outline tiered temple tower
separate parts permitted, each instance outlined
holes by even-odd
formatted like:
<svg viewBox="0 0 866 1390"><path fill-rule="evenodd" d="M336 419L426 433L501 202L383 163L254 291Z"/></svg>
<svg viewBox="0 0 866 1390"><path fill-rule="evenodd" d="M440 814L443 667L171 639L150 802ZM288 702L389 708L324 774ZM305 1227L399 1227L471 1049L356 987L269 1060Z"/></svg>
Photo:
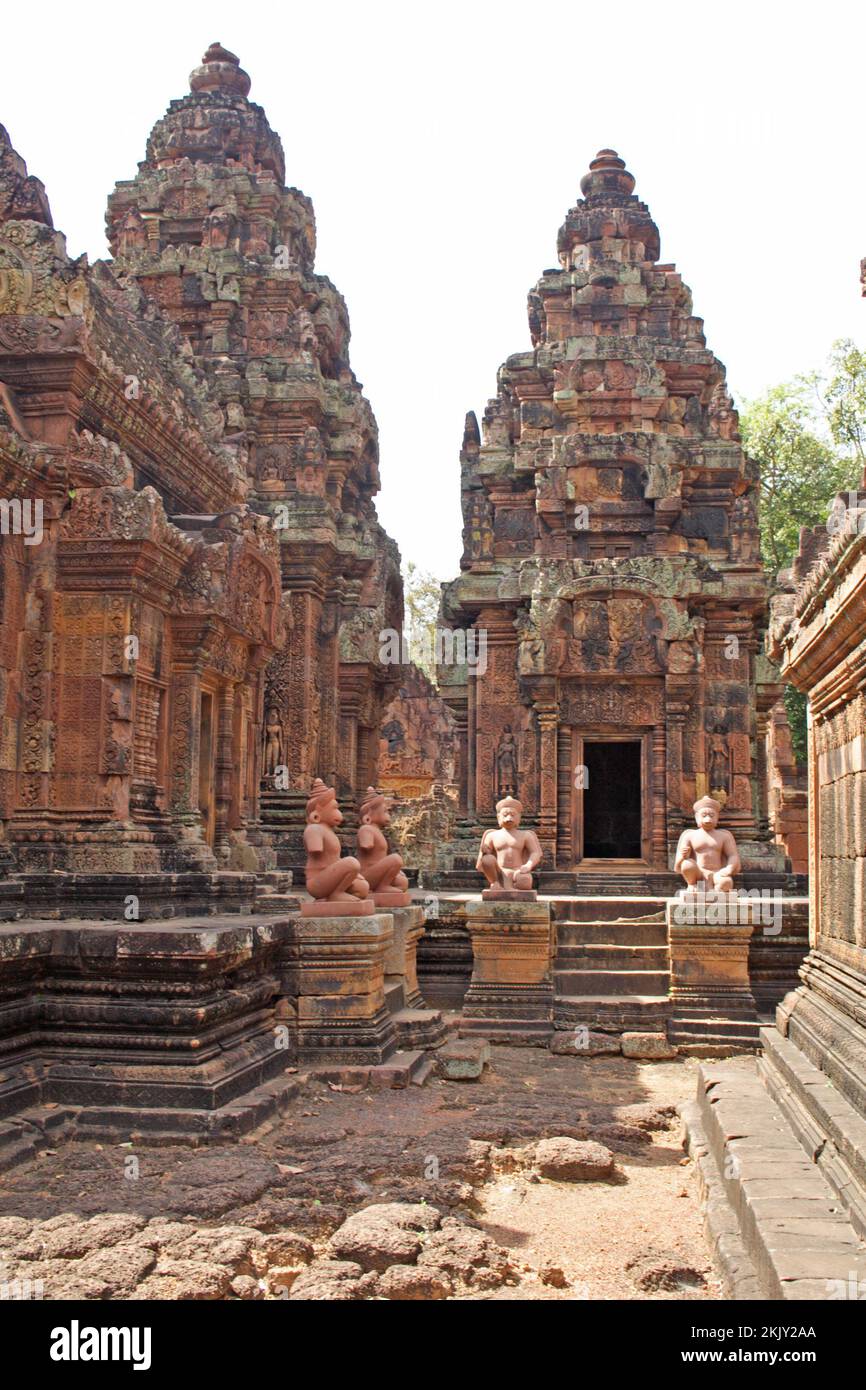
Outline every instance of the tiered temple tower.
<svg viewBox="0 0 866 1390"><path fill-rule="evenodd" d="M177 327L163 319L134 284L121 282L106 265L68 257L63 235L54 229L45 193L0 129L0 496L3 506L0 569L0 846L6 867L20 876L2 884L2 913L123 915L219 900L228 905L252 898L252 876L214 872L264 867L246 837L258 821L259 741L265 664L283 642L277 541L274 529L246 505L247 480L238 438L231 438Z"/></svg>
<svg viewBox="0 0 866 1390"><path fill-rule="evenodd" d="M764 812L756 746L756 659L768 596L759 556L756 469L744 455L723 366L708 348L688 290L674 266L659 262L659 232L617 153L603 149L581 181L582 195L558 234L559 266L546 271L528 298L532 350L511 356L502 367L480 433L474 415L468 416L461 457L465 547L461 575L443 591L443 616L449 626L487 631L487 672L446 664L440 671L443 692L461 727L461 811L488 824L496 799L507 791L520 795L545 847L548 867L612 870L624 864L665 871L695 798L710 791L724 803L723 823L735 831L747 868L774 862L759 832Z"/></svg>
<svg viewBox="0 0 866 1390"><path fill-rule="evenodd" d="M291 794L284 796L267 783L264 818L279 822L288 807L304 799L314 775L332 781L347 800L375 780L381 710L399 672L379 663L380 632L402 628L402 595L397 548L377 522L373 498L379 487L377 426L348 361L349 323L344 300L327 278L314 272L316 238L313 208L305 194L285 186L284 152L262 109L247 99L251 81L233 54L213 43L190 78L191 93L172 104L153 130L136 178L118 184L109 201L107 224L116 273L136 281L182 331L191 348L191 363L203 372L228 434L242 438L252 507L271 516L280 536L287 646L268 666L264 712L277 762L287 768Z"/></svg>

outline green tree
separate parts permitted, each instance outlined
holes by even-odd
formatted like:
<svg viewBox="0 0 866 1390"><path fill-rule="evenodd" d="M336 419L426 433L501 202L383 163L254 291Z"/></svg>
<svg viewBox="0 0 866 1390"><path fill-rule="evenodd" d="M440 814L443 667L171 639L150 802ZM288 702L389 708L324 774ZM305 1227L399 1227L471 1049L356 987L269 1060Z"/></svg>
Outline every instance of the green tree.
<svg viewBox="0 0 866 1390"><path fill-rule="evenodd" d="M761 397L747 403L740 418L745 450L760 468L760 523L762 555L772 577L792 561L797 552L800 527L825 523L835 493L856 485L862 466L839 448L831 436L826 414L820 414L816 379L801 378L769 389Z"/></svg>
<svg viewBox="0 0 866 1390"><path fill-rule="evenodd" d="M405 615L404 620L404 633L410 659L435 683L436 679L435 658L435 638L440 600L440 582L431 572L422 569L412 561L408 561L403 574Z"/></svg>
<svg viewBox="0 0 866 1390"><path fill-rule="evenodd" d="M849 339L835 341L823 371L798 375L792 382L780 384L745 405L740 417L745 450L759 464L761 478L761 536L764 561L774 575L796 555L799 528L825 523L834 495L858 487L866 462L866 354Z"/></svg>
<svg viewBox="0 0 866 1390"><path fill-rule="evenodd" d="M797 376L793 381L769 389L761 397L746 403L740 417L745 451L760 468L760 523L762 554L772 580L797 554L800 527L825 524L834 496L858 488L866 463L866 355L849 339L834 343L824 371ZM784 698L795 757L802 764L806 754L806 699L793 686L786 686Z"/></svg>
<svg viewBox="0 0 866 1390"><path fill-rule="evenodd" d="M861 476L866 463L866 354L848 339L834 342L828 364L828 377L825 383L819 377L815 385L834 444L853 461Z"/></svg>

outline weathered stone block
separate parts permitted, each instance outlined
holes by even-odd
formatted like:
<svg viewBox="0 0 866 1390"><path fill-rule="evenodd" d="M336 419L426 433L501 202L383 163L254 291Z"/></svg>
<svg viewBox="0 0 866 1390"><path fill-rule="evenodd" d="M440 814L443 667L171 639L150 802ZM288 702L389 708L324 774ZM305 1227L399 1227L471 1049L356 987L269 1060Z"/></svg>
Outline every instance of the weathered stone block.
<svg viewBox="0 0 866 1390"><path fill-rule="evenodd" d="M490 1045L482 1038L462 1038L448 1041L434 1053L436 1069L439 1075L448 1080L479 1080L490 1059Z"/></svg>
<svg viewBox="0 0 866 1390"><path fill-rule="evenodd" d="M677 1056L678 1049L670 1043L665 1034L644 1032L626 1032L622 1034L621 1043L622 1056L634 1059L657 1060L670 1060Z"/></svg>

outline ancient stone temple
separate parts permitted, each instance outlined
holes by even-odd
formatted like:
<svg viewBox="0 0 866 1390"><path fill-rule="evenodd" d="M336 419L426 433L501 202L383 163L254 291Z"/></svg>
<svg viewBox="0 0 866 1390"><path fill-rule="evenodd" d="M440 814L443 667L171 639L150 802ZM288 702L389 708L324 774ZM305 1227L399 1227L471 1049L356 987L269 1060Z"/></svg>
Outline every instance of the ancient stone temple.
<svg viewBox="0 0 866 1390"><path fill-rule="evenodd" d="M379 484L376 423L348 364L348 313L333 285L314 271L315 233L310 201L284 184L284 155L233 54L213 44L191 77L191 90L154 129L138 173L109 199L110 263L70 259L40 184L0 130L0 1044L0 1167L44 1142L41 1106L49 1106L55 1134L237 1136L290 1099L297 1085L286 1065L296 1059L386 1067L385 1082L429 1069L422 1050L442 1040L442 1019L422 1005L413 966L424 913L399 891L399 906L369 915L363 932L301 921L286 872L287 838L318 774L345 793L350 818L377 781L381 712L399 672L378 660L383 630L398 649L403 605L398 552L377 522L373 498Z"/></svg>
<svg viewBox="0 0 866 1390"><path fill-rule="evenodd" d="M253 875L213 878L214 871L268 867L248 838L258 822L262 704L266 664L283 642L278 545L272 525L250 509L243 446L192 359L181 330L158 313L137 285L104 264L70 259L52 220L45 194L0 130L0 459L2 502L0 823L6 867L20 875L0 886L8 910L100 912L122 917L125 893L156 899L251 901Z"/></svg>
<svg viewBox="0 0 866 1390"><path fill-rule="evenodd" d="M136 283L183 334L189 369L202 375L225 432L244 459L251 509L269 517L279 536L287 643L267 668L265 698L265 821L302 828L302 809L312 777L322 775L351 801L376 779L381 712L398 674L379 660L382 631L402 629L402 595L397 548L377 522L373 498L379 487L377 429L373 414L348 363L349 323L345 302L328 279L314 271L316 240L313 208L306 195L285 185L285 154L262 109L247 99L251 81L233 54L214 43L190 78L191 91L156 122L136 178L119 183L109 201L107 223L115 270L126 283Z"/></svg>
<svg viewBox="0 0 866 1390"><path fill-rule="evenodd" d="M479 432L474 415L468 415L461 456L464 546L461 575L444 590L443 617L450 627L486 635L486 667L445 662L440 685L458 723L461 812L489 824L498 797L518 795L542 842L546 869L665 872L694 800L709 791L724 804L724 824L735 832L747 870L781 862L761 836L763 805L756 746L756 661L768 595L759 557L755 468L744 456L723 366L709 350L689 293L674 265L660 262L659 233L618 154L605 149L593 161L558 236L558 265L546 271L528 297L532 349L507 358Z"/></svg>

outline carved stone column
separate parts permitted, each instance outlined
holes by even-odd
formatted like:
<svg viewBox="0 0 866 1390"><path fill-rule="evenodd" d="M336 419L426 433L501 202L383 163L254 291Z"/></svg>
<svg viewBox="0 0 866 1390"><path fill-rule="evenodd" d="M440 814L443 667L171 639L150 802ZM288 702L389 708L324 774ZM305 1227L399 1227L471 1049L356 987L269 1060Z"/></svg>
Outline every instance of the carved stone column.
<svg viewBox="0 0 866 1390"><path fill-rule="evenodd" d="M236 781L240 776L242 761L240 750L235 751L234 742L236 691L235 685L227 684L218 692L216 722L215 786L215 825L214 848L218 856L223 852L228 853L230 841L231 813Z"/></svg>
<svg viewBox="0 0 866 1390"><path fill-rule="evenodd" d="M666 758L666 733L663 723L653 726L651 739L650 756L650 860L653 865L666 868L668 855L667 845L666 788L667 777Z"/></svg>
<svg viewBox="0 0 866 1390"><path fill-rule="evenodd" d="M551 870L555 864L557 832L557 777L558 773L557 736L559 718L558 707L554 704L536 702L535 708L538 719L540 754L538 837L544 851L545 858L541 866Z"/></svg>

